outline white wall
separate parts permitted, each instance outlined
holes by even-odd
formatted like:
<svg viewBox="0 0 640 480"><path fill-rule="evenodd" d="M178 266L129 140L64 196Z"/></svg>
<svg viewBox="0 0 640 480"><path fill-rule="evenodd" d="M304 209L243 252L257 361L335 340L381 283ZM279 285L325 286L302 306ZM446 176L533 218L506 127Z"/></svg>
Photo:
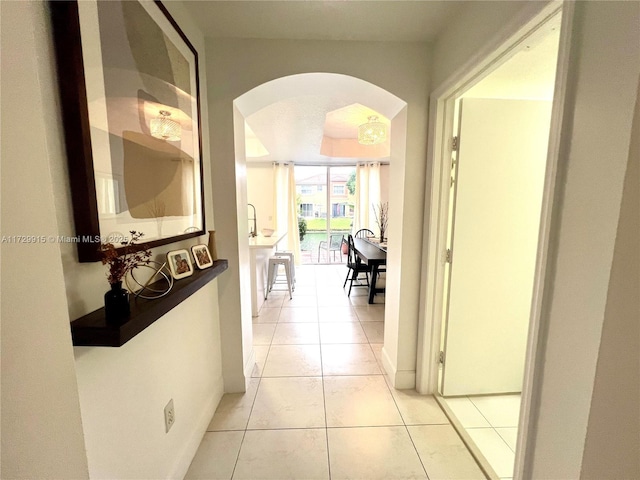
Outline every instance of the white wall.
<svg viewBox="0 0 640 480"><path fill-rule="evenodd" d="M217 289L214 281L170 311L146 330L119 348L75 347L75 354L82 415L90 474L95 479L182 478L186 472L222 395L221 365L219 345L220 337L218 325L212 321L211 314L216 308ZM171 398L174 402L176 421L169 433L165 433L163 408Z"/></svg>
<svg viewBox="0 0 640 480"><path fill-rule="evenodd" d="M431 83L434 90L449 78L457 73L466 69L474 56L491 53L487 47L487 40L497 35L506 41L513 25L521 25L524 19L528 19L547 5L548 1L525 0L523 1L468 1L463 9L458 10L456 17L443 28L434 45L431 78Z"/></svg>
<svg viewBox="0 0 640 480"><path fill-rule="evenodd" d="M537 399L540 403L533 442L535 450L530 462L532 477L541 478L553 476L576 478L580 471L604 316L621 201L623 181L630 150L630 135L640 67L640 5L636 2L577 2L572 44L574 67L570 72L565 112L572 124L562 129L562 152L557 194L557 217L553 232L546 304L543 320L546 341L539 358L541 384ZM622 383L628 374L618 370Z"/></svg>
<svg viewBox="0 0 640 480"><path fill-rule="evenodd" d="M257 215L257 226L258 232L265 228L275 229L275 217L274 210L275 200L273 167L270 163L266 164L255 164L247 164L247 201L256 207Z"/></svg>
<svg viewBox="0 0 640 480"><path fill-rule="evenodd" d="M640 86L639 82L629 161L626 172L624 188L602 334L582 465L581 478L597 480L605 478L640 478L640 420L638 401L640 397L640 323L638 319L640 312L640 248Z"/></svg>
<svg viewBox="0 0 640 480"><path fill-rule="evenodd" d="M108 286L102 264L79 264L74 244L40 245L12 258L16 261L3 266L3 295L15 280L17 294L9 290L1 306L10 310L25 333L18 341L8 334L6 342L21 347L22 358L13 365L16 378L41 377L31 391L24 381L3 390L3 411L5 395L18 399L28 396L13 420L22 429L18 433L3 429L3 448L7 433L19 439L29 433L35 437L24 444L11 439L23 451L2 450L12 457L5 463L3 456L3 474L17 464L29 463L24 476L70 478L81 477L80 473L55 474L57 463L70 470L82 462L92 478L175 478L184 475L221 396L222 386L216 279L121 348L72 348L68 322L101 306ZM49 44L50 26L45 2L3 2L3 68L6 54L5 37L13 42L17 65L9 64L11 75L16 75L11 89L30 88L24 94L8 94L3 70L3 117L17 119L10 124L3 121L3 161L18 171L3 173L2 180L22 188L3 201L3 221L19 234L28 229L35 234L74 235L70 194L59 108L54 60ZM200 54L204 167L206 179L210 177L206 75L203 37L180 4L170 2L166 5ZM163 409L170 398L174 398L177 421L170 433L165 434ZM210 184L205 182L207 228L213 228ZM154 255L161 257L167 250L195 245L196 239L154 249ZM87 452L74 445L80 414ZM15 13L11 26L20 26L5 30L5 10ZM16 132L9 132L12 143L4 143L5 126L16 125ZM54 393L68 390L64 405L58 405ZM24 33L34 30L36 40L24 41ZM35 249L48 249L46 258L39 259ZM48 355L46 346L57 348L57 353ZM6 298L20 299L21 305L13 305ZM35 287L46 296L32 295ZM56 458L50 466L48 456ZM55 304L58 297L62 311ZM68 358L75 354L75 364ZM206 236L197 241L206 243Z"/></svg>
<svg viewBox="0 0 640 480"><path fill-rule="evenodd" d="M2 325L1 333L2 369L1 478L89 478L84 442L59 245L52 243L25 244L3 242L1 247ZM49 161L56 153L49 150L47 135L52 123L48 115L54 104L50 65L51 53L48 43L47 13L41 2L1 2L2 82L2 212L2 236L23 235L57 235L53 198L54 192Z"/></svg>
<svg viewBox="0 0 640 480"><path fill-rule="evenodd" d="M623 180L630 149L630 134L639 73L640 43L640 5L636 2L576 2L567 97L565 102L554 217L546 282L539 349L533 403L540 406L532 410L528 449L525 453L525 478L579 478L582 463L587 461L583 455L603 323L621 201ZM530 3L514 6L515 2L478 3L464 12L439 40L435 47L434 77L436 85L464 65L474 52L481 51L491 38L504 32L504 26L522 19L523 11L532 9ZM618 369L610 373L625 385L629 373ZM624 441L623 437L613 437L608 439L613 445ZM627 415L638 415L637 407Z"/></svg>
<svg viewBox="0 0 640 480"><path fill-rule="evenodd" d="M230 39L207 39L207 51L211 120L211 131L215 212L217 229L221 234L220 254L230 260L230 270L239 271L241 253L238 248L237 221L244 221L246 214L236 210L238 191L242 189L240 181L236 182L236 191L229 191L229 175L235 171L233 101L246 92L268 81L294 74L313 72L324 72L345 74L367 81L390 92L409 104L401 114L405 118L398 130L406 132L406 138L395 138L396 144L406 143L406 158L392 158L392 169L401 173L391 178L396 211L390 212L390 257L390 262L395 265L396 301L387 303L386 314L389 343L388 359L392 369L392 378L399 371L410 387L415 375L420 264L416 260L420 250L426 150L426 131L429 77L428 68L430 49L425 43L379 43ZM221 318L232 325L245 324L247 319L237 317L243 303L240 291L250 291L236 273L220 280L225 289L220 298ZM366 47L375 48L377 60L372 62L363 59L362 50ZM223 330L223 343L236 340L227 338Z"/></svg>

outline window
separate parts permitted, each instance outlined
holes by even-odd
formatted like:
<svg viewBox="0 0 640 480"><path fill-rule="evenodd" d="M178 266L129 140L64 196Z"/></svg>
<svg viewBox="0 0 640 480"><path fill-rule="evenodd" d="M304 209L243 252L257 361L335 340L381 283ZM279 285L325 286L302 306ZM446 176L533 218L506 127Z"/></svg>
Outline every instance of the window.
<svg viewBox="0 0 640 480"><path fill-rule="evenodd" d="M324 191L323 190L323 185L317 185L316 188L317 186L317 191L320 192Z"/></svg>
<svg viewBox="0 0 640 480"><path fill-rule="evenodd" d="M311 185L301 185L300 193L303 194L313 194L313 186Z"/></svg>
<svg viewBox="0 0 640 480"><path fill-rule="evenodd" d="M333 185L333 194L336 195L344 195L345 193L345 186L343 185Z"/></svg>
<svg viewBox="0 0 640 480"><path fill-rule="evenodd" d="M304 203L300 205L300 215L303 217L309 217L313 216L313 204L305 203Z"/></svg>
<svg viewBox="0 0 640 480"><path fill-rule="evenodd" d="M335 203L333 204L332 205L332 217L345 217L346 215L346 204L341 204Z"/></svg>

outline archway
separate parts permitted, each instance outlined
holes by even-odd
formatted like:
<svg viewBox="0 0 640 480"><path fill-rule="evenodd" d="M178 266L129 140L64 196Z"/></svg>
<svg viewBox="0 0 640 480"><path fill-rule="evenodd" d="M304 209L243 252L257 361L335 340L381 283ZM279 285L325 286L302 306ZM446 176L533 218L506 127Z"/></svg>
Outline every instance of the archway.
<svg viewBox="0 0 640 480"><path fill-rule="evenodd" d="M395 386L402 388L413 388L415 384L415 340L417 333L417 319L407 315L401 315L401 309L406 308L399 296L403 285L417 285L419 270L412 268L403 268L401 250L407 243L407 236L414 237L415 227L405 221L405 192L400 187L404 182L405 174L407 134L407 103L390 92L362 79L345 75L329 73L307 73L287 76L266 82L235 98L233 102L233 129L236 188L236 203L235 216L237 227L237 243L233 246L238 255L241 317L240 328L228 329L234 339L226 339L223 331L224 343L234 345L236 352L230 355L236 359L243 358L243 379L238 378L237 365L235 379L228 381L230 377L225 373L225 391L241 391L240 385L246 382L255 361L251 341L252 336L249 258L249 251L247 241L247 223L241 220L245 217L247 200L246 183L245 119L273 103L296 97L312 97L325 96L345 105L360 103L378 112L391 120L390 171L391 190L389 197L390 226L389 231L389 263L395 266L387 273L387 287L385 311L385 345L383 351L383 362L386 370ZM419 244L411 238L410 245ZM408 364L409 368L402 367L399 363ZM219 215L216 210L216 224ZM409 308L417 309L417 304ZM405 237L407 230L412 232Z"/></svg>

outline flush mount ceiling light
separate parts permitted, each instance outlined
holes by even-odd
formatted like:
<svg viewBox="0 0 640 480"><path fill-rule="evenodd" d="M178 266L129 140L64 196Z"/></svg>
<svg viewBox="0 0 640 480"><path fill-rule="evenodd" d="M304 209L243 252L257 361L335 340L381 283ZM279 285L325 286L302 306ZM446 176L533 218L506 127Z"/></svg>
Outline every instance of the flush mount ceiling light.
<svg viewBox="0 0 640 480"><path fill-rule="evenodd" d="M359 126L358 129L358 143L365 145L374 145L382 143L386 140L387 132L387 128L385 124L378 121L378 116L374 115L368 117L368 122Z"/></svg>
<svg viewBox="0 0 640 480"><path fill-rule="evenodd" d="M169 118L171 116L171 112L164 110L160 110L157 118L151 120L150 123L151 135L156 138L163 139L167 141L179 141L181 137L181 129L179 123Z"/></svg>

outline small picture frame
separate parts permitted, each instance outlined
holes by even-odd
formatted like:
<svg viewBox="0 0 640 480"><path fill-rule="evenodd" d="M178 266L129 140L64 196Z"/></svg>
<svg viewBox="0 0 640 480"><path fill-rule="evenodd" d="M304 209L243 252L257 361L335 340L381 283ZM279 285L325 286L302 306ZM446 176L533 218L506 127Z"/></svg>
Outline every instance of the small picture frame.
<svg viewBox="0 0 640 480"><path fill-rule="evenodd" d="M196 265L199 269L205 269L211 267L213 263L212 257L208 249L207 245L201 244L191 247L192 254Z"/></svg>
<svg viewBox="0 0 640 480"><path fill-rule="evenodd" d="M167 252L167 262L172 275L175 280L193 275L194 271L190 256L188 251L184 249Z"/></svg>

